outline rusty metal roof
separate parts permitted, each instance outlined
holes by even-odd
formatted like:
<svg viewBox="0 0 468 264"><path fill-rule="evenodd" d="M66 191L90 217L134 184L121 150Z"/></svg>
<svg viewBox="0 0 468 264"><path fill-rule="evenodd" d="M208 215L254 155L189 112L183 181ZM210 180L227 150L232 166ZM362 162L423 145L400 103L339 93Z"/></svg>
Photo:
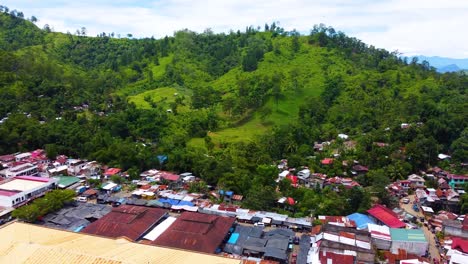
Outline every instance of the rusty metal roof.
<svg viewBox="0 0 468 264"><path fill-rule="evenodd" d="M86 233L115 238L118 237L125 237L131 240L135 241L141 237L159 222L167 213L167 211L159 208L151 208L136 206L122 205L119 207L113 208L112 211L100 219L87 226L82 232Z"/></svg>
<svg viewBox="0 0 468 264"><path fill-rule="evenodd" d="M172 247L208 253L214 253L224 239L235 220L235 218L212 215L190 212L184 212L166 231L153 242L153 244L163 246Z"/></svg>

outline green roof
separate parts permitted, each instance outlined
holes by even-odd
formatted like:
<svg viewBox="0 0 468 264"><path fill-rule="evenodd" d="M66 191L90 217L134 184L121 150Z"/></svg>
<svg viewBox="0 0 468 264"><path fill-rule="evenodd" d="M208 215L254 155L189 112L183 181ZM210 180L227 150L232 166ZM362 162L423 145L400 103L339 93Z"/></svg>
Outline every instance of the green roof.
<svg viewBox="0 0 468 264"><path fill-rule="evenodd" d="M80 179L76 177L70 176L55 176L57 177L53 177L58 179L58 187L61 188L66 188L71 185L80 181Z"/></svg>
<svg viewBox="0 0 468 264"><path fill-rule="evenodd" d="M392 228L390 229L391 239L394 241L400 241L419 242L427 242L424 233L421 229L398 229Z"/></svg>

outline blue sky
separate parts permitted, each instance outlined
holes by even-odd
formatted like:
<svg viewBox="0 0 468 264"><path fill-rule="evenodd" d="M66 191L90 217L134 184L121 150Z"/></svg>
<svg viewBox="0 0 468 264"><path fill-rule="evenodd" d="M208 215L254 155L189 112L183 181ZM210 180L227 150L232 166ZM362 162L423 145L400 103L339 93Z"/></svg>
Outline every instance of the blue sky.
<svg viewBox="0 0 468 264"><path fill-rule="evenodd" d="M166 35L172 35L174 31L187 28L200 33L209 27L215 32L227 32L231 29L236 30L244 30L247 25L262 26L267 22L279 21L281 26L288 30L296 29L305 34L316 24L323 23L358 38L371 45L393 51L397 50L407 56L417 55L442 56L457 58L468 58L468 34L464 33L468 27L468 0L289 0L142 0L138 1L126 0L79 0L75 1L53 0L0 0L0 4L5 5L12 9L23 11L26 17L35 16L39 19L38 26L49 24L55 31L66 32L75 32L77 28L86 27L89 35L94 36L102 32L125 35L130 32L136 37L162 37Z"/></svg>

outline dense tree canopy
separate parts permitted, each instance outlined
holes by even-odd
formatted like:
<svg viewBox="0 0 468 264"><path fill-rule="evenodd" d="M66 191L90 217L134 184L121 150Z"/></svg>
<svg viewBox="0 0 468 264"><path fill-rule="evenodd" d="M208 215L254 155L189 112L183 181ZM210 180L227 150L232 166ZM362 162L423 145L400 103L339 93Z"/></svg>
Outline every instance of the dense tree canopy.
<svg viewBox="0 0 468 264"><path fill-rule="evenodd" d="M466 92L468 77L461 73L439 74L426 63L408 62L397 54L373 47L324 25L315 25L308 36L301 36L297 31L287 32L276 24L266 25L263 32L250 26L244 31L215 34L209 30L199 34L185 29L163 39L122 37L103 32L96 37L86 37L86 29L80 28L75 35L52 32L50 25L40 29L17 12L11 13L2 6L0 19L0 154L42 148L51 156L61 153L71 156L98 160L107 164L137 171L156 167L180 172L191 171L211 185L218 184L246 196L246 203L253 208L271 208L277 196L275 177L278 171L271 165L273 160L287 158L292 167L306 165L316 172L326 173L330 176L342 175L348 171L339 164L346 160L358 160L369 167L370 175L358 178L364 187L374 184L374 192L383 192L380 183L403 178L409 174L437 163L437 153L451 153L454 164L467 163ZM361 194L359 190L343 190L341 196L330 190L292 189L282 182L281 191L297 199L296 212L307 216L312 208L318 212L339 213L364 210L369 204L367 193ZM314 143L336 139L338 133L347 133L357 142L355 149L347 147L339 139L324 152L313 152ZM340 152L339 161L328 167L321 166L319 160L335 153ZM157 155L168 155L168 162L159 163ZM385 142L385 147L376 146L375 142Z"/></svg>

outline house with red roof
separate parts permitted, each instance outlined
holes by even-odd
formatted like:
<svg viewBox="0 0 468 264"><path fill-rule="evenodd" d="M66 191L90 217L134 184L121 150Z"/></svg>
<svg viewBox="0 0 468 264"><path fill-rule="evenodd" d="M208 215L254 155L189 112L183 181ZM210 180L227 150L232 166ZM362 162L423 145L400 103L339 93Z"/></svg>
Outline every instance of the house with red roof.
<svg viewBox="0 0 468 264"><path fill-rule="evenodd" d="M136 241L140 239L165 218L166 218L168 214L166 210L158 208L152 208L139 206L121 205L121 206L113 208L111 212L89 225L81 231L84 233L108 237L114 238L123 237L132 241Z"/></svg>
<svg viewBox="0 0 468 264"><path fill-rule="evenodd" d="M170 172L164 171L159 171L158 176L162 179L172 182L178 182L180 179L180 175L175 174Z"/></svg>
<svg viewBox="0 0 468 264"><path fill-rule="evenodd" d="M286 179L289 179L291 182L291 186L296 187L298 186L298 176L297 176L290 174L286 176Z"/></svg>
<svg viewBox="0 0 468 264"><path fill-rule="evenodd" d="M324 165L329 165L333 164L334 159L332 158L326 158L322 160L321 159L321 164Z"/></svg>
<svg viewBox="0 0 468 264"><path fill-rule="evenodd" d="M388 208L382 205L378 204L375 205L375 206L368 210L367 209L368 214L374 218L378 221L391 228L405 228L406 224L399 219L397 214Z"/></svg>
<svg viewBox="0 0 468 264"><path fill-rule="evenodd" d="M296 201L291 197L282 197L276 202L284 206L285 209L292 209L292 208L296 203Z"/></svg>
<svg viewBox="0 0 468 264"><path fill-rule="evenodd" d="M358 164L352 167L352 172L353 174L362 175L367 173L368 171L368 167Z"/></svg>
<svg viewBox="0 0 468 264"><path fill-rule="evenodd" d="M467 254L468 254L468 239L458 238L460 237L455 237L453 238L452 239L452 246L451 248Z"/></svg>
<svg viewBox="0 0 468 264"><path fill-rule="evenodd" d="M104 175L105 179L107 179L111 177L116 175L119 176L120 176L121 170L120 168L107 168L109 169L105 170Z"/></svg>
<svg viewBox="0 0 468 264"><path fill-rule="evenodd" d="M9 154L11 155L4 155L0 156L0 163L3 167L7 167L7 163L8 164L14 161L15 161L15 155Z"/></svg>
<svg viewBox="0 0 468 264"><path fill-rule="evenodd" d="M170 227L155 240L152 244L160 246L171 247L200 252L209 253L215 253L222 243L236 219L231 217L226 217L215 215L209 215L192 212L183 212Z"/></svg>

